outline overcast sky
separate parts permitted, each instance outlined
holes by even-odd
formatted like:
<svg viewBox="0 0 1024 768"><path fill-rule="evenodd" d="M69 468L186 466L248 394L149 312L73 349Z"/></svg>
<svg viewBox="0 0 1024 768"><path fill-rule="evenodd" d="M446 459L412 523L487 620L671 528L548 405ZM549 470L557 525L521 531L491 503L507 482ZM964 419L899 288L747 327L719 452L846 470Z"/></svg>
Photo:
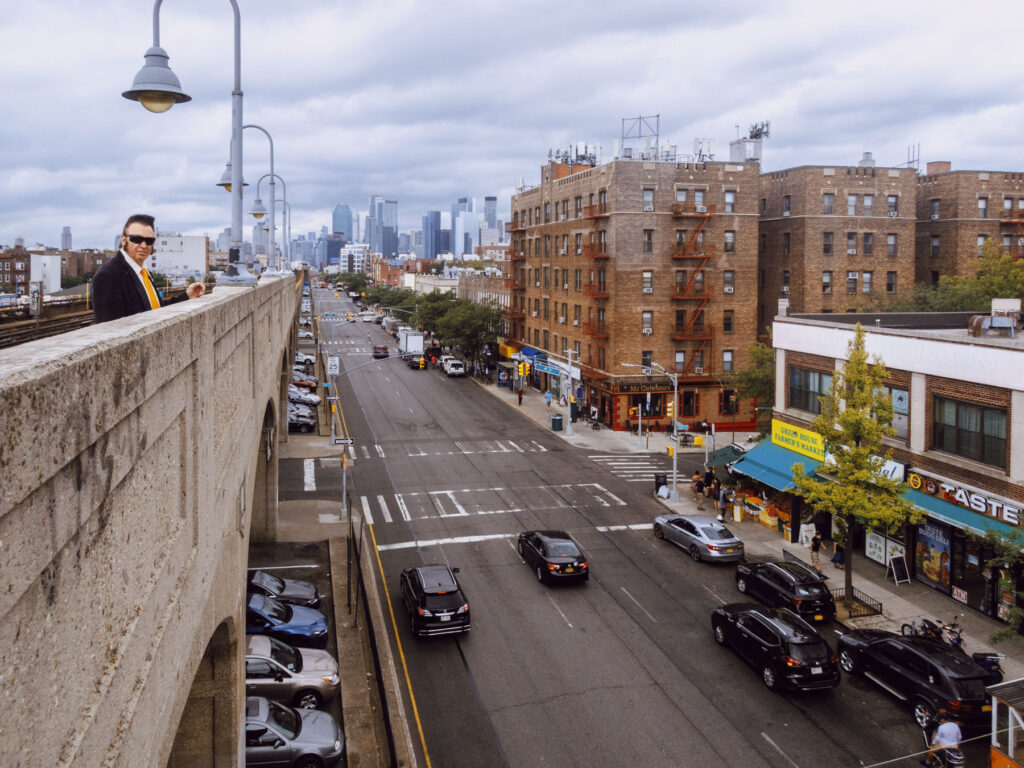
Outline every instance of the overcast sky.
<svg viewBox="0 0 1024 768"><path fill-rule="evenodd" d="M534 186L549 150L581 141L600 146L609 161L625 118L660 114L661 140L691 153L695 136L713 138L716 159L728 160L728 142L757 121L771 120L762 170L809 164L855 164L869 150L881 166L906 163L910 146L920 145L921 162L949 159L955 169L1024 170L1024 110L1017 36L1024 20L1021 0L853 2L616 2L449 0L301 0L238 0L242 21L242 80L245 122L263 125L275 138L275 170L285 181L294 216L293 235L329 225L331 209L341 201L363 212L372 193L399 200L401 231L417 228L426 209L447 210L457 197L497 195L504 216L517 177ZM164 230L214 236L230 223L230 197L216 186L229 155L233 13L224 0L165 0L161 12L161 41L190 101L159 116L120 96L130 85L152 40L151 0L5 0L0 22L3 118L0 122L0 243L59 245L62 226L71 226L75 247L110 247L128 213L151 212ZM269 167L268 143L261 132L246 130L244 176L252 185Z"/></svg>

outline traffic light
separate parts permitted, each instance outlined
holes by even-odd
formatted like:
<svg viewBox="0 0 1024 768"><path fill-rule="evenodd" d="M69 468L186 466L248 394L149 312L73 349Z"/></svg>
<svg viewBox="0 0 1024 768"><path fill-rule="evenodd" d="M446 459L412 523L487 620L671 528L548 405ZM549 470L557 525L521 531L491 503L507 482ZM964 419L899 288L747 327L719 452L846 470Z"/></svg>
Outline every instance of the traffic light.
<svg viewBox="0 0 1024 768"><path fill-rule="evenodd" d="M667 401L666 412L666 416L670 419L674 419L675 401L674 403L674 397Z"/></svg>
<svg viewBox="0 0 1024 768"><path fill-rule="evenodd" d="M531 365L529 362L525 362L523 363L525 372L525 376L529 376L531 371Z"/></svg>
<svg viewBox="0 0 1024 768"><path fill-rule="evenodd" d="M517 371L520 378L524 378L525 372L524 363L519 362L517 367Z"/></svg>
<svg viewBox="0 0 1024 768"><path fill-rule="evenodd" d="M419 361L419 367L422 371L426 366L426 362L425 357L421 357Z"/></svg>

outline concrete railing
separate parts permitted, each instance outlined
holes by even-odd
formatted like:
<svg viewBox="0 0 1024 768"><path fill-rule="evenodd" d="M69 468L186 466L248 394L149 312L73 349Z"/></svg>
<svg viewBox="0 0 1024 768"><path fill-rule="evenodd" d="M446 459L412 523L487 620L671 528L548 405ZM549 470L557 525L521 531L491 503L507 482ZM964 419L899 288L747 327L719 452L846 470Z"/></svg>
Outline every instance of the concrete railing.
<svg viewBox="0 0 1024 768"><path fill-rule="evenodd" d="M249 536L272 536L277 500L276 448L278 436L288 434L281 404L290 375L298 294L296 279L290 275L249 289L219 287L206 297L0 351L0 618L0 765L93 766L187 764L191 766L241 764L245 576Z"/></svg>

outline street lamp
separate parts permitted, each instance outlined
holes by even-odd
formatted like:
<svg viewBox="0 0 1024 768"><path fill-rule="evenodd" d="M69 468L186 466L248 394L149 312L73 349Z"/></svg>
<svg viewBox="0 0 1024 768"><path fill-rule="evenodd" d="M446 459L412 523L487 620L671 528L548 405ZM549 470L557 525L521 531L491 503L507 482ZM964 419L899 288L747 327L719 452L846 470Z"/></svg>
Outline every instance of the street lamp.
<svg viewBox="0 0 1024 768"><path fill-rule="evenodd" d="M675 446L672 452L673 463L672 474L672 488L670 494L670 501L678 502L677 477L678 431L678 421L675 416L675 410L678 405L678 379L676 375L667 371L663 366L651 361L647 366L637 364L621 363L623 367L643 368L646 375L650 375L651 370L666 376L671 380L673 388L673 438Z"/></svg>
<svg viewBox="0 0 1024 768"><path fill-rule="evenodd" d="M280 266L276 254L276 209L274 159L274 143L270 134L264 127L254 124L243 125L243 129L251 128L261 131L267 138L269 143L270 161L269 185L270 185L269 249L268 270L263 274L273 276L280 275ZM259 182L257 188L257 196L259 188ZM255 217L261 218L262 214ZM267 213L264 208L263 214Z"/></svg>
<svg viewBox="0 0 1024 768"><path fill-rule="evenodd" d="M257 280L239 261L242 243L242 125L243 93L241 89L240 14L236 0L229 0L233 10L234 22L234 83L232 93L231 170L230 176L232 201L231 238L228 269L219 279L219 284L254 286ZM168 65L168 55L159 45L159 14L162 0L155 0L153 11L153 46L144 54L145 64L136 76L130 89L121 94L127 99L138 101L147 109L154 112L165 112L175 104L192 100L181 89L179 80Z"/></svg>
<svg viewBox="0 0 1024 768"><path fill-rule="evenodd" d="M260 219L268 213L259 196L260 185L263 179L270 177L271 195L271 217L272 223L275 213L274 203L279 201L275 198L274 185L274 180L280 181L283 188L283 202L287 207L287 192L286 185L283 179L273 171L273 154L271 141L271 172L260 177L257 183L256 198L249 213L255 218ZM283 255L290 249L290 227L284 230L285 247L281 249ZM271 268L266 274L272 274L277 275L284 274L282 266L278 258L275 271L273 262L270 266ZM288 215L290 225L290 211ZM249 128L258 126L245 126ZM290 254L288 260L290 261Z"/></svg>

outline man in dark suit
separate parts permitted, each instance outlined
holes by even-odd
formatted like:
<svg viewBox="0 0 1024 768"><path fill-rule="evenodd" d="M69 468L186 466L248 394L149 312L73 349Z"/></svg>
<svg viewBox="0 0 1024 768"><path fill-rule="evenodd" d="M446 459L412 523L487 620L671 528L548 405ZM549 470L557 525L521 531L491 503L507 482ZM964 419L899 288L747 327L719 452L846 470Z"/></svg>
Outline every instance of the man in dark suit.
<svg viewBox="0 0 1024 768"><path fill-rule="evenodd" d="M143 214L129 216L123 228L120 251L98 270L92 282L94 309L94 323L101 323L203 295L205 289L201 281L188 286L186 293L165 302L160 301L144 265L147 258L152 254L155 241L154 217Z"/></svg>

